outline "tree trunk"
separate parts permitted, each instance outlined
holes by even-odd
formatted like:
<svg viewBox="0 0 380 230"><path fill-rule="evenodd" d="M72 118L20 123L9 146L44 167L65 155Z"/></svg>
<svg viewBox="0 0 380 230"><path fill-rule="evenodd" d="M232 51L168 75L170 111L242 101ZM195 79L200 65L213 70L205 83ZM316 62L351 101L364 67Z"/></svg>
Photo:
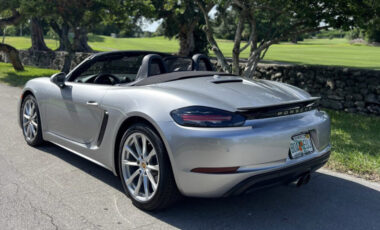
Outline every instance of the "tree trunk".
<svg viewBox="0 0 380 230"><path fill-rule="evenodd" d="M7 56L7 57L10 61L16 71L24 71L24 68L21 62L19 57L19 53L18 50L11 46L6 44L0 44L0 51L4 52Z"/></svg>
<svg viewBox="0 0 380 230"><path fill-rule="evenodd" d="M192 22L194 23L182 25L180 29L179 36L180 49L179 50L178 55L183 56L190 56L194 54L195 45L194 38L194 32L195 22Z"/></svg>
<svg viewBox="0 0 380 230"><path fill-rule="evenodd" d="M68 74L71 68L71 64L72 60L74 57L75 53L71 51L70 50L67 56L65 56L64 63L62 67L61 72L63 72L67 74Z"/></svg>
<svg viewBox="0 0 380 230"><path fill-rule="evenodd" d="M298 36L296 35L291 38L291 42L294 44L297 44L298 42Z"/></svg>
<svg viewBox="0 0 380 230"><path fill-rule="evenodd" d="M5 42L6 30L4 27L3 32L2 41L3 45Z"/></svg>
<svg viewBox="0 0 380 230"><path fill-rule="evenodd" d="M252 50L245 69L243 74L245 78L253 78L256 70L257 64L258 66L259 61L263 59L267 51L272 44L276 42L273 40L271 41L262 42L259 47L258 47L254 50Z"/></svg>
<svg viewBox="0 0 380 230"><path fill-rule="evenodd" d="M79 52L91 52L93 51L91 47L88 44L87 29L82 27L76 27L74 31L74 51Z"/></svg>
<svg viewBox="0 0 380 230"><path fill-rule="evenodd" d="M254 77L254 74L259 61L260 61L260 57L261 53L257 53L257 51L253 51L250 56L248 60L248 62L245 69L243 74L245 78L247 78L249 79Z"/></svg>
<svg viewBox="0 0 380 230"><path fill-rule="evenodd" d="M32 48L31 46L30 50L47 51L51 51L50 50L46 45L44 41L43 33L43 29L42 28L41 23L38 19L33 17L30 24L31 26L31 34Z"/></svg>
<svg viewBox="0 0 380 230"><path fill-rule="evenodd" d="M207 10L206 9L202 3L203 2L197 1L196 1L202 13L205 20L206 25L204 29L205 33L206 33L207 39L210 44L219 64L224 72L230 72L230 69L226 59L223 54L219 48L217 43L215 39L214 38L213 31L210 23L209 20L208 14L212 7L209 6Z"/></svg>
<svg viewBox="0 0 380 230"><path fill-rule="evenodd" d="M59 39L59 47L55 50L58 51L65 51L69 52L73 49L72 48L69 38L69 26L67 23L63 23L60 27L55 21L51 21L50 24L50 25L57 35L58 35Z"/></svg>
<svg viewBox="0 0 380 230"><path fill-rule="evenodd" d="M233 53L232 62L233 60L232 67L232 73L236 75L240 75L240 64L239 66L240 60L240 49L242 33L244 25L244 21L242 17L240 17L239 20L235 34L234 42Z"/></svg>

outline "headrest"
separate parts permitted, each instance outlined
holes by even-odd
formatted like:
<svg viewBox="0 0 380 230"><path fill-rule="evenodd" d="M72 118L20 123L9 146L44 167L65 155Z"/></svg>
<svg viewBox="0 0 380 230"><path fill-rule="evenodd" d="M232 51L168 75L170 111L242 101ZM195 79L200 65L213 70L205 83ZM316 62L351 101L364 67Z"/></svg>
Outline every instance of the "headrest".
<svg viewBox="0 0 380 230"><path fill-rule="evenodd" d="M167 69L165 64L160 56L156 54L149 54L143 57L142 63L137 74L136 79L143 79L152 76L160 74L167 73Z"/></svg>

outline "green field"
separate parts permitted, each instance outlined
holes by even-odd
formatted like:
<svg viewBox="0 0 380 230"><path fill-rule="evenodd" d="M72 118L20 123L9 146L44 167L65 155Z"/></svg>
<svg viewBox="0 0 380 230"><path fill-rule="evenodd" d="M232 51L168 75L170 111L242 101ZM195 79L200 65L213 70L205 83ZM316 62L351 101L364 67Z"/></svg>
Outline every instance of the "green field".
<svg viewBox="0 0 380 230"><path fill-rule="evenodd" d="M355 114L349 114L344 112L328 111L332 121L331 128L331 133L332 155L326 167L331 168L331 169L356 175L373 180L380 181L380 117L376 116L366 116Z"/></svg>
<svg viewBox="0 0 380 230"><path fill-rule="evenodd" d="M334 170L338 171L351 173L372 180L380 181L380 117L372 116L366 116L354 114L349 114L344 112L328 111L331 117L332 123L331 137L332 147L332 155L327 167ZM26 81L35 77L48 76L58 71L54 70L42 69L27 66L25 72L15 72L10 64L0 63L0 82L6 83L15 86L23 86Z"/></svg>
<svg viewBox="0 0 380 230"><path fill-rule="evenodd" d="M284 43L273 45L268 51L265 60L272 61L291 62L301 64L324 65L330 65L365 68L380 69L380 47L364 45L352 45L345 39L308 39L297 44ZM143 38L115 38L104 36L90 36L89 41L90 46L95 50L101 51L124 50L147 50L167 52L173 53L178 51L179 46L178 41L174 39L170 40L163 37ZM5 42L14 46L19 49L27 49L32 45L29 37L6 37ZM227 57L232 57L232 41L219 40L220 47ZM55 49L58 44L55 40L46 39L46 43L50 48ZM248 57L248 49L240 56L244 58Z"/></svg>
<svg viewBox="0 0 380 230"><path fill-rule="evenodd" d="M13 68L11 64L5 63L0 63L0 83L4 83L8 84L12 86L17 86L21 87L22 86L29 80L38 77L50 76L55 73L60 72L56 70L46 69L37 68L37 67L24 66L25 70L25 71L16 72Z"/></svg>

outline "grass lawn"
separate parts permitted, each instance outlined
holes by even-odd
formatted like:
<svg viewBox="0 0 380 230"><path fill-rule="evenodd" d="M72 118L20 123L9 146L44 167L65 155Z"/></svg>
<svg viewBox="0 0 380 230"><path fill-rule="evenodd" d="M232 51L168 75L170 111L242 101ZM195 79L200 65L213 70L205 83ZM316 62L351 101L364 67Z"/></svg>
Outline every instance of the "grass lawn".
<svg viewBox="0 0 380 230"><path fill-rule="evenodd" d="M355 114L351 114L329 110L328 112L332 121L331 138L332 150L332 154L327 166L329 168L334 170L356 175L373 180L380 181L380 117L372 116L366 116Z"/></svg>
<svg viewBox="0 0 380 230"><path fill-rule="evenodd" d="M345 172L363 177L368 179L380 181L380 117L351 114L329 110L328 112L331 117L332 123L331 138L333 149L331 157L327 167L337 171ZM15 86L20 86L24 85L26 81L35 77L49 76L58 71L46 69L41 69L33 67L26 67L26 71L22 72L15 72L10 64L0 63L0 81Z"/></svg>
<svg viewBox="0 0 380 230"><path fill-rule="evenodd" d="M324 65L330 65L365 68L380 69L380 47L369 46L365 45L350 45L346 39L308 39L297 44L285 43L273 45L268 51L266 55L265 60L297 63L301 64ZM179 46L178 41L174 39L170 40L163 37L143 38L114 38L106 36L90 36L89 41L90 46L95 50L101 51L124 50L147 50L167 52L173 53L178 51ZM10 44L19 49L28 49L31 45L30 37L6 37L5 42ZM227 57L231 57L233 44L231 41L223 40L219 40L220 47ZM46 43L50 48L55 49L58 44L55 40L46 39ZM240 56L244 58L248 57L248 49Z"/></svg>
<svg viewBox="0 0 380 230"><path fill-rule="evenodd" d="M17 86L21 87L29 80L33 78L50 76L55 73L59 72L58 70L44 69L39 68L35 67L24 66L25 70L25 71L20 72L16 72L13 68L11 64L5 63L0 63L0 83L4 83L8 84L12 86Z"/></svg>

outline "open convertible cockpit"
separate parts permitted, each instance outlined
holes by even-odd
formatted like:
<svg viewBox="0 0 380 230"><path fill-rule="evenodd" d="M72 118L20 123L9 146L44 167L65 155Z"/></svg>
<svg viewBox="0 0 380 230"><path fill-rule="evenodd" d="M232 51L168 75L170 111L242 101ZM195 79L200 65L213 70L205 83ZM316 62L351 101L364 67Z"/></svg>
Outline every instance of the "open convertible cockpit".
<svg viewBox="0 0 380 230"><path fill-rule="evenodd" d="M93 55L85 60L75 69L71 72L67 79L72 82L108 85L129 84L134 85L132 84L150 77L167 73L189 71L214 71L214 67L208 57L202 54L196 54L191 57L193 58L176 56L163 53L154 53L146 51L119 51L117 52L109 52Z"/></svg>

